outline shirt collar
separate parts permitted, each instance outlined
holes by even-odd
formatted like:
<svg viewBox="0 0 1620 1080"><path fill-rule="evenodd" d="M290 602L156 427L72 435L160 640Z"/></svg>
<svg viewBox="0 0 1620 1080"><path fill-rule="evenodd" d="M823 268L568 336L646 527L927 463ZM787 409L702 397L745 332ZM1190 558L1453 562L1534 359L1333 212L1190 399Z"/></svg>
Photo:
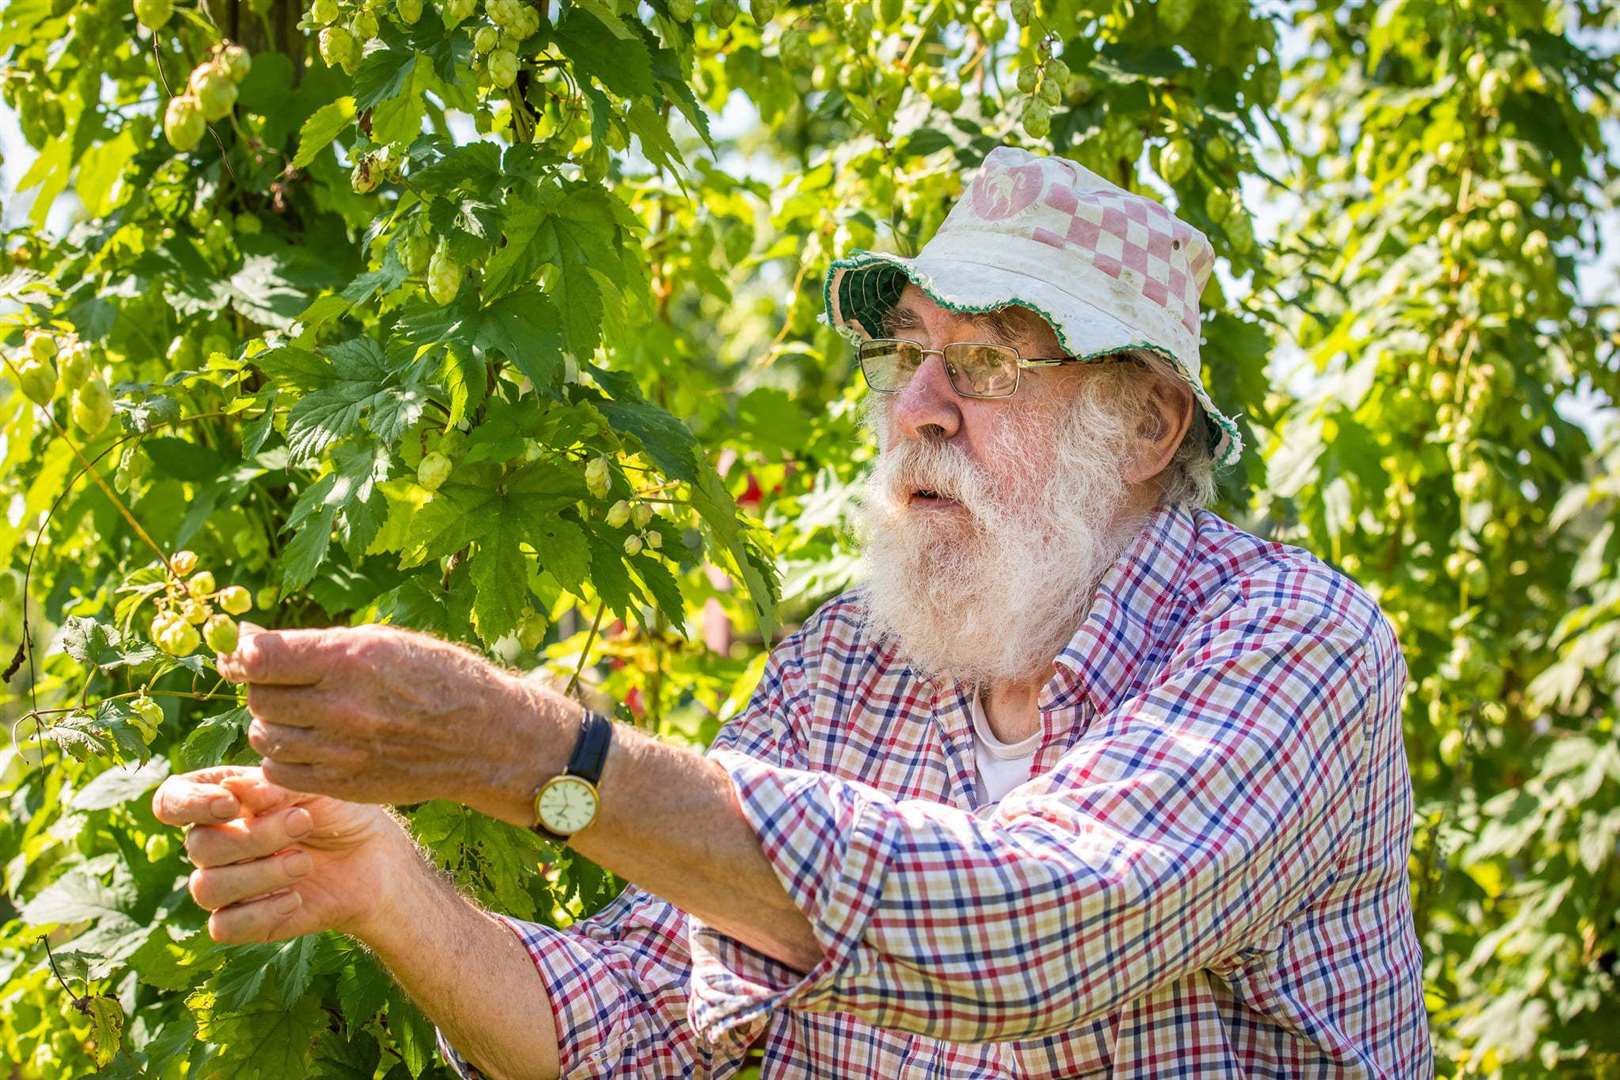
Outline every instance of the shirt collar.
<svg viewBox="0 0 1620 1080"><path fill-rule="evenodd" d="M1092 607L1080 627L1056 658L1057 671L1042 697L1041 708L1071 706L1084 694L1099 713L1108 712L1125 700L1144 671L1157 666L1175 630L1182 624L1192 597L1188 579L1196 557L1195 542L1199 528L1192 512L1180 507L1159 507L1150 512L1142 526L1101 579Z"/></svg>

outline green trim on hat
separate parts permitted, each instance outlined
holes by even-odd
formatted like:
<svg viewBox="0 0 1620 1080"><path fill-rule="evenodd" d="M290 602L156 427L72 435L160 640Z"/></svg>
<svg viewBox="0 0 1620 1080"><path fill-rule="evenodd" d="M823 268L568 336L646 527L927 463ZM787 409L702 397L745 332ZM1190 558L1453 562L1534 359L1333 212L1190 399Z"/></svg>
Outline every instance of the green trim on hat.
<svg viewBox="0 0 1620 1080"><path fill-rule="evenodd" d="M1205 388L1184 369L1171 350L1154 342L1131 342L1084 355L1073 354L1059 320L1037 304L1016 296L984 304L967 304L951 300L936 292L927 276L919 272L900 256L859 249L831 263L823 284L824 309L835 330L855 341L859 335L849 324L855 323L869 337L879 336L883 317L897 302L907 282L914 284L942 309L961 314L980 314L1013 304L1024 307L1041 316L1052 329L1065 353L1082 362L1094 362L1128 349L1141 349L1162 356L1193 392L1210 425L1209 450L1216 454L1224 434L1228 449L1215 463L1219 468L1235 464L1241 456L1242 440L1235 423L1218 409ZM836 281L842 321L833 319L832 289Z"/></svg>

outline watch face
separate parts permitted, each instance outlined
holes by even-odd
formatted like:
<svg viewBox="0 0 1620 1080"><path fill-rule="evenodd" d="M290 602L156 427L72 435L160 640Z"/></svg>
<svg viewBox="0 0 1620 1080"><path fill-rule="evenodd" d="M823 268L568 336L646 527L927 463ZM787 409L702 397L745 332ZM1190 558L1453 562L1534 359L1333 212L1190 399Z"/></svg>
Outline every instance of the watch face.
<svg viewBox="0 0 1620 1080"><path fill-rule="evenodd" d="M571 834L590 824L597 812L598 798L593 786L580 777L565 776L555 778L546 784L540 793L537 802L537 814L542 824L554 833Z"/></svg>

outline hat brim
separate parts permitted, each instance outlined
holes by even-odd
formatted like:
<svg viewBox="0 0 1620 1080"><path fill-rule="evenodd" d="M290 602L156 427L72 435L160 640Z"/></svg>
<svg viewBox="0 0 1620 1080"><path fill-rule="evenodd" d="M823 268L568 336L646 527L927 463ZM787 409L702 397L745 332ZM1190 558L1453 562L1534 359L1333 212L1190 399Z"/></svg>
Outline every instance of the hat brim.
<svg viewBox="0 0 1620 1080"><path fill-rule="evenodd" d="M1243 443L1235 422L1218 410L1202 384L1188 374L1168 347L1141 339L1137 332L1110 314L1052 283L1004 268L952 258L909 258L885 252L860 251L832 263L824 283L825 312L832 327L856 342L881 335L882 320L909 284L917 285L939 307L958 313L980 313L1012 305L1030 308L1051 326L1065 354L1083 362L1098 361L1124 349L1140 349L1161 355L1192 392L1210 422L1210 448L1216 464L1223 467L1238 461Z"/></svg>

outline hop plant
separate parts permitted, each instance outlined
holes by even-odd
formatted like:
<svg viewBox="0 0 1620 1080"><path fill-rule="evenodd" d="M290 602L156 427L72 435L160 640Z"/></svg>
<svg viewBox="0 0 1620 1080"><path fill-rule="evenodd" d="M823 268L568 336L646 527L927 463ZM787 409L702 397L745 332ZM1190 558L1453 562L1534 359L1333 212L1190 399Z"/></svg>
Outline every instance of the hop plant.
<svg viewBox="0 0 1620 1080"><path fill-rule="evenodd" d="M474 35L473 44L474 51L479 54L490 54L499 44L500 36L499 32L494 26L483 26L478 29Z"/></svg>
<svg viewBox="0 0 1620 1080"><path fill-rule="evenodd" d="M599 498L605 495L611 486L610 464L607 458L599 456L591 460L587 465L585 471L585 481L587 488L591 494Z"/></svg>
<svg viewBox="0 0 1620 1080"><path fill-rule="evenodd" d="M217 614L210 617L203 626L203 638L215 653L228 653L234 651L238 642L238 627L236 621L227 615Z"/></svg>
<svg viewBox="0 0 1620 1080"><path fill-rule="evenodd" d="M229 114L236 102L237 96L236 84L222 65L209 62L198 66L192 73L189 82L189 91L197 102L204 119L208 121L218 120Z"/></svg>
<svg viewBox="0 0 1620 1080"><path fill-rule="evenodd" d="M206 130L206 122L197 101L188 95L180 95L171 99L166 108L163 125L165 136L174 149L183 153L194 149L200 142Z"/></svg>
<svg viewBox="0 0 1620 1080"><path fill-rule="evenodd" d="M1038 97L1029 100L1022 113L1022 125L1025 132L1032 138L1043 139L1050 132L1050 107Z"/></svg>
<svg viewBox="0 0 1620 1080"><path fill-rule="evenodd" d="M221 609L232 615L243 615L253 607L252 599L248 590L242 586L234 585L227 587L219 592L216 599Z"/></svg>
<svg viewBox="0 0 1620 1080"><path fill-rule="evenodd" d="M1178 183L1187 176L1193 165L1192 147L1185 139L1173 139L1163 147L1159 154L1158 171L1165 181L1171 184Z"/></svg>
<svg viewBox="0 0 1620 1080"><path fill-rule="evenodd" d="M86 436L93 438L101 433L110 422L113 412L112 396L106 382L97 375L82 383L75 393L70 412L74 424L84 432Z"/></svg>
<svg viewBox="0 0 1620 1080"><path fill-rule="evenodd" d="M339 9L336 0L313 0L310 12L311 19L318 25L325 25L335 22L339 15Z"/></svg>
<svg viewBox="0 0 1620 1080"><path fill-rule="evenodd" d="M328 26L321 30L319 37L319 50L323 61L330 67L339 67L352 76L358 68L359 56L359 48L353 34L346 28L339 26Z"/></svg>
<svg viewBox="0 0 1620 1080"><path fill-rule="evenodd" d="M22 391L29 399L40 405L48 405L55 395L57 383L57 373L55 367L48 361L42 362L31 356L26 356L18 365L19 384Z"/></svg>
<svg viewBox="0 0 1620 1080"><path fill-rule="evenodd" d="M453 466L449 458L441 452L435 450L423 455L417 471L417 480L420 485L430 491L437 491L450 476Z"/></svg>
<svg viewBox="0 0 1620 1080"><path fill-rule="evenodd" d="M402 22L406 25L414 25L420 18L424 7L423 0L396 0L396 10Z"/></svg>
<svg viewBox="0 0 1620 1080"><path fill-rule="evenodd" d="M503 89L507 88L515 82L518 71L518 58L509 48L498 48L489 54L487 63L489 75L493 84Z"/></svg>
<svg viewBox="0 0 1620 1080"><path fill-rule="evenodd" d="M144 742L149 744L156 735L164 720L164 714L161 706L143 693L132 701L130 707L131 714L140 730Z"/></svg>
<svg viewBox="0 0 1620 1080"><path fill-rule="evenodd" d="M728 28L735 20L739 12L738 0L711 0L710 7L710 17L717 27Z"/></svg>
<svg viewBox="0 0 1620 1080"><path fill-rule="evenodd" d="M47 363L56 359L60 351L58 343L54 335L46 330L37 329L29 331L25 337L24 347L29 356L38 361Z"/></svg>
<svg viewBox="0 0 1620 1080"><path fill-rule="evenodd" d="M216 62L234 83L240 83L251 72L252 58L247 49L237 44L227 44L219 51Z"/></svg>
<svg viewBox="0 0 1620 1080"><path fill-rule="evenodd" d="M170 611L160 611L154 618L150 628L151 639L163 652L175 656L188 656L200 646L201 640L199 633L185 618Z"/></svg>
<svg viewBox="0 0 1620 1080"><path fill-rule="evenodd" d="M463 275L462 269L451 256L446 241L441 241L430 260L427 271L427 282L429 294L438 304L449 304L460 291Z"/></svg>
<svg viewBox="0 0 1620 1080"><path fill-rule="evenodd" d="M155 31L167 23L173 12L173 0L134 0L133 9L138 22L147 29Z"/></svg>
<svg viewBox="0 0 1620 1080"><path fill-rule="evenodd" d="M350 181L352 190L358 194L366 194L374 190L379 184L382 171L372 156L366 154L356 161L351 171Z"/></svg>
<svg viewBox="0 0 1620 1080"><path fill-rule="evenodd" d="M750 14L757 26L763 27L773 19L776 13L778 5L777 0L750 0Z"/></svg>
<svg viewBox="0 0 1620 1080"><path fill-rule="evenodd" d="M946 112L953 112L960 108L963 102L963 92L958 84L939 80L930 83L928 94L930 99L934 105Z"/></svg>
<svg viewBox="0 0 1620 1080"><path fill-rule="evenodd" d="M441 10L443 22L448 30L473 15L476 9L477 0L444 0Z"/></svg>
<svg viewBox="0 0 1620 1080"><path fill-rule="evenodd" d="M643 503L639 503L633 508L632 517L636 528L644 530L653 518L653 511L650 505Z"/></svg>

